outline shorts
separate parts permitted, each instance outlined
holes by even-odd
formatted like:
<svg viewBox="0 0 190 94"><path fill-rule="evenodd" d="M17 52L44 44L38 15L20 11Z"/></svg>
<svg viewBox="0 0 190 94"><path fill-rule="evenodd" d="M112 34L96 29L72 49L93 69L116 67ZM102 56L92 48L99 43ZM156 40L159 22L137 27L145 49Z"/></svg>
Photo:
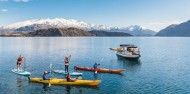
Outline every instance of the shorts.
<svg viewBox="0 0 190 94"><path fill-rule="evenodd" d="M17 61L17 65L21 66L20 65L22 64L18 62Z"/></svg>

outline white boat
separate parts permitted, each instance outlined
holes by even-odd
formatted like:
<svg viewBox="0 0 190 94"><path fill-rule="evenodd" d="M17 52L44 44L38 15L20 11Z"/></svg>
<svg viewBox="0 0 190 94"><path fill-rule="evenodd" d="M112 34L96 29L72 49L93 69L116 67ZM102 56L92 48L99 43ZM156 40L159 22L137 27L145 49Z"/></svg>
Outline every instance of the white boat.
<svg viewBox="0 0 190 94"><path fill-rule="evenodd" d="M122 44L120 45L120 49L123 49L121 50L117 50L117 51L116 55L120 57L121 57L132 60L137 60L141 57L140 53L140 49L136 46L131 44Z"/></svg>

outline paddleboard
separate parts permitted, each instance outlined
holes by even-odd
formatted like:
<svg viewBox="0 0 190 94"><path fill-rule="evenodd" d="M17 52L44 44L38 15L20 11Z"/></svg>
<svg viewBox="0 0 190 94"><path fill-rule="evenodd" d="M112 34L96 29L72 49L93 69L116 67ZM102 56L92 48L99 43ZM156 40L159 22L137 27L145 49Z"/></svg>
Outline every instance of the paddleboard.
<svg viewBox="0 0 190 94"><path fill-rule="evenodd" d="M75 72L69 72L70 75L73 76L78 76L83 75L83 73ZM67 75L68 73L68 72L63 71L65 70L54 70L55 73L63 74Z"/></svg>
<svg viewBox="0 0 190 94"><path fill-rule="evenodd" d="M25 70L18 71L18 70L14 68L13 70L12 68L12 72L16 73L17 74L25 76L29 76L31 73L27 71L23 71Z"/></svg>

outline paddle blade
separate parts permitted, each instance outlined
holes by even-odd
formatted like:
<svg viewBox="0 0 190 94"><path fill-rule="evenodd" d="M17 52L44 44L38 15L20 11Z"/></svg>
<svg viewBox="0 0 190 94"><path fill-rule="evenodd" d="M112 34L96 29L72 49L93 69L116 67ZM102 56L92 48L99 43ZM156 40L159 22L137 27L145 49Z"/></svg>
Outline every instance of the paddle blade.
<svg viewBox="0 0 190 94"><path fill-rule="evenodd" d="M53 65L51 62L50 66L50 70L53 66Z"/></svg>
<svg viewBox="0 0 190 94"><path fill-rule="evenodd" d="M82 79L82 76L78 76L77 79Z"/></svg>
<svg viewBox="0 0 190 94"><path fill-rule="evenodd" d="M95 71L95 75L96 74L99 72Z"/></svg>

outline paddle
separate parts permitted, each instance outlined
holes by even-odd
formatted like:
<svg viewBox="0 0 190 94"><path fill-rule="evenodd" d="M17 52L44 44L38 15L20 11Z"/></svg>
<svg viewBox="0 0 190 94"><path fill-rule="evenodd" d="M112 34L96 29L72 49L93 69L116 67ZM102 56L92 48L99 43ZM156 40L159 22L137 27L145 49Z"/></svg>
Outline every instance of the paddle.
<svg viewBox="0 0 190 94"><path fill-rule="evenodd" d="M82 76L78 76L78 77L75 78L77 79L82 79Z"/></svg>
<svg viewBox="0 0 190 94"><path fill-rule="evenodd" d="M51 73L52 75L51 71L53 64L51 62L50 67L50 77L49 84L49 88L51 85L50 83L51 79Z"/></svg>
<svg viewBox="0 0 190 94"><path fill-rule="evenodd" d="M24 57L24 70L25 72L25 67L26 59Z"/></svg>
<svg viewBox="0 0 190 94"><path fill-rule="evenodd" d="M75 78L72 78L72 81L81 80L82 78L82 76L79 76Z"/></svg>

